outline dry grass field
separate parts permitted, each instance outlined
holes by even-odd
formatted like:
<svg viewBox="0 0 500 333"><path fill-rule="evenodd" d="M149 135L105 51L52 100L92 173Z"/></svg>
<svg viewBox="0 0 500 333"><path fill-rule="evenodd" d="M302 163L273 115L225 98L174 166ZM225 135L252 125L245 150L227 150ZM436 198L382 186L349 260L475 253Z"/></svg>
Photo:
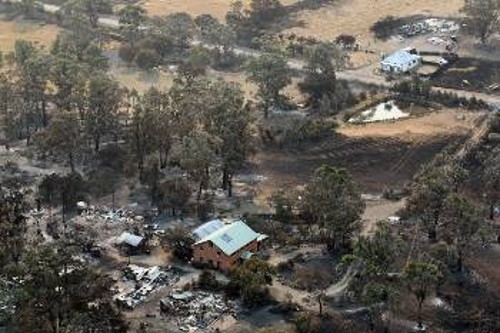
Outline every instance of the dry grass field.
<svg viewBox="0 0 500 333"><path fill-rule="evenodd" d="M404 140L412 142L421 138L430 137L440 135L447 135L466 134L475 124L480 115L476 112L472 112L449 109L445 109L438 112L427 114L421 117L405 119L395 122L382 122L365 125L360 125L342 124L338 131L339 133L348 137L397 137L401 140Z"/></svg>
<svg viewBox="0 0 500 333"><path fill-rule="evenodd" d="M168 73L164 72L157 72L147 73L143 71L132 68L122 67L124 68L115 69L110 72L111 76L116 80L122 85L130 90L134 89L139 92L142 93L149 89L149 88L154 87L160 90L168 90L171 86L173 82L173 76Z"/></svg>
<svg viewBox="0 0 500 333"><path fill-rule="evenodd" d="M369 29L376 22L382 18L391 15L396 16L427 15L449 17L456 16L465 0L451 0L447 1L427 0L416 1L404 0L324 0L325 5L319 8L302 10L291 14L292 25L297 25L285 31L307 36L312 36L324 39L332 39L342 33L355 35L363 42L368 42L373 39ZM194 16L206 13L223 20L232 0L142 0L141 3L151 16L161 16L176 12L186 12ZM282 5L289 6L301 2L307 7L308 0L281 0ZM243 0L246 5L251 0Z"/></svg>
<svg viewBox="0 0 500 333"><path fill-rule="evenodd" d="M141 3L148 12L149 16L161 16L177 12L186 12L194 16L202 14L210 14L222 21L230 7L231 0L142 0ZM296 2L299 0L281 0L282 5L288 5ZM243 0L243 3L248 4L251 0Z"/></svg>
<svg viewBox="0 0 500 333"><path fill-rule="evenodd" d="M54 25L43 25L37 22L21 21L4 21L0 20L0 51L4 52L4 53L12 51L16 40L20 39L24 39L35 43L42 47L49 45L56 37L60 29Z"/></svg>
<svg viewBox="0 0 500 333"><path fill-rule="evenodd" d="M287 32L294 32L300 35L311 36L324 39L332 39L342 33L357 36L359 40L366 43L372 40L373 38L369 30L372 25L380 19L390 15L401 17L415 15L427 15L448 17L457 15L465 0L450 0L446 1L432 0L422 0L418 1L408 0L338 0L315 10L305 10L297 13L293 17L300 26L287 30Z"/></svg>
<svg viewBox="0 0 500 333"><path fill-rule="evenodd" d="M215 77L220 77L226 81L236 83L240 85L245 94L246 98L251 100L255 99L255 95L257 92L258 87L254 84L246 80L246 74L243 72L233 73L213 71L210 71L209 75ZM292 80L292 84L288 85L283 91L284 94L296 102L301 102L304 97L299 90L297 85L299 81L296 77Z"/></svg>

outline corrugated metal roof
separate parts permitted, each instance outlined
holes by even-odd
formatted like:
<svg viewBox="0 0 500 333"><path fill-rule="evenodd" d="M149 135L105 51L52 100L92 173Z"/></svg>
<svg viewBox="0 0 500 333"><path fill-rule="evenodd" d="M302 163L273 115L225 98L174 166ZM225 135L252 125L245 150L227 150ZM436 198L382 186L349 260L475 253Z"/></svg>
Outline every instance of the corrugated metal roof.
<svg viewBox="0 0 500 333"><path fill-rule="evenodd" d="M257 233L247 226L243 221L239 220L232 223L233 224L226 225L195 243L196 245L210 241L213 243L227 255L231 255L239 250L262 235Z"/></svg>
<svg viewBox="0 0 500 333"><path fill-rule="evenodd" d="M127 232L123 232L119 237L118 239L118 243L123 244L121 243L125 243L131 246L135 247L139 245L142 241L144 238L140 236L134 235Z"/></svg>
<svg viewBox="0 0 500 333"><path fill-rule="evenodd" d="M381 61L382 64L395 65L404 65L410 63L411 63L415 60L419 60L421 56L413 54L412 54L404 50L399 50Z"/></svg>
<svg viewBox="0 0 500 333"><path fill-rule="evenodd" d="M252 252L246 251L239 257L244 260L248 260L252 258L253 254Z"/></svg>
<svg viewBox="0 0 500 333"><path fill-rule="evenodd" d="M192 232L193 236L194 234L195 240L200 240L208 236L219 229L225 226L225 225L220 219L216 219L205 223L193 230Z"/></svg>

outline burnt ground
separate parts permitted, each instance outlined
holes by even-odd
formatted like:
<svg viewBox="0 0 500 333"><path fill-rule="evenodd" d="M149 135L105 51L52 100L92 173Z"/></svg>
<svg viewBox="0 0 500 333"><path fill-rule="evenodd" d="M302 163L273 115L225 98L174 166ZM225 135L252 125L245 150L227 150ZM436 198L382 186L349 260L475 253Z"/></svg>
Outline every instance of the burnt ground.
<svg viewBox="0 0 500 333"><path fill-rule="evenodd" d="M440 87L482 92L492 92L489 88L491 85L500 84L500 61L471 58L461 58L449 68L432 79L433 84ZM500 94L500 87L493 91Z"/></svg>
<svg viewBox="0 0 500 333"><path fill-rule="evenodd" d="M354 174L364 192L373 193L380 193L387 187L402 187L408 182L424 163L428 162L448 144L459 141L465 137L461 135L442 135L433 138L417 140L412 142L400 140L396 137L381 138L371 137L352 137L336 136L317 143L304 145L300 148L283 150L271 149L262 150L256 157L258 172L267 177L268 181L264 187L269 187L271 193L280 187L296 186L306 182L315 169L325 164L346 168ZM266 193L266 188L261 189Z"/></svg>

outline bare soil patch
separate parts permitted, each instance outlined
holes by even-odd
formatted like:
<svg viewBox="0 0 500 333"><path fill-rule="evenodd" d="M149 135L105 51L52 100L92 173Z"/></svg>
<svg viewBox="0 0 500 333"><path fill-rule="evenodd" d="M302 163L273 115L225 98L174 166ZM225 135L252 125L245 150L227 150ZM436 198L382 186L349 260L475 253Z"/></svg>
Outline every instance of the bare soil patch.
<svg viewBox="0 0 500 333"><path fill-rule="evenodd" d="M467 261L468 265L479 273L483 277L487 279L488 283L488 289L494 293L495 295L500 296L500 244L494 244L489 248L476 254Z"/></svg>
<svg viewBox="0 0 500 333"><path fill-rule="evenodd" d="M394 138L352 138L337 136L324 141L315 146L311 145L298 149L283 151L264 151L257 155L259 162L260 173L273 180L263 184L261 195L269 195L275 190L283 186L296 186L306 181L311 175L315 169L324 164L346 168L354 174L364 191L378 193L387 187L401 187L417 172L422 164L429 161L449 143L458 139L459 135L441 136L416 145ZM400 165L404 161L403 166L397 170L393 170L395 166Z"/></svg>
<svg viewBox="0 0 500 333"><path fill-rule="evenodd" d="M360 184L364 192L371 193L379 193L388 187L401 187L410 180L423 164L429 161L448 144L459 141L466 137L474 126L477 115L465 112L466 120L458 120L457 116L463 111L445 110L424 116L391 123L379 123L360 126L345 126L340 128L339 135L314 143L305 144L298 148L290 149L263 149L254 158L257 172L265 176L266 180L261 184L257 194L258 200L265 201L276 189L284 187L294 187L306 182L316 168L324 164L328 164L346 168L352 172Z"/></svg>

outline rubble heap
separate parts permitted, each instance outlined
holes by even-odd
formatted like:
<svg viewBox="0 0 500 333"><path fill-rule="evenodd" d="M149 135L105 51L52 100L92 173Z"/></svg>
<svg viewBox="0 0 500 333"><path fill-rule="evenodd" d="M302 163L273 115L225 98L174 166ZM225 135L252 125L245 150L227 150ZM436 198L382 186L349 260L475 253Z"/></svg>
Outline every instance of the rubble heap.
<svg viewBox="0 0 500 333"><path fill-rule="evenodd" d="M434 33L453 33L459 30L459 25L455 21L443 19L433 18L423 20L401 26L398 30L399 34L405 37L409 37L421 34Z"/></svg>
<svg viewBox="0 0 500 333"><path fill-rule="evenodd" d="M183 273L180 269L170 266L165 267L155 266L146 268L131 264L126 267L123 271L124 277L124 282L128 282L129 287L121 288L120 293L115 297L115 301L119 304L127 308L132 309L146 300L148 295L155 290L164 286L171 285L179 281L180 277Z"/></svg>
<svg viewBox="0 0 500 333"><path fill-rule="evenodd" d="M183 292L177 292L172 294L167 298L160 300L160 308L163 314L170 317L172 320L181 331L191 332L200 329L204 329L208 327L213 323L224 315L229 314L235 316L237 312L237 306L235 302L227 299L221 294L198 291L194 292L188 291Z"/></svg>
<svg viewBox="0 0 500 333"><path fill-rule="evenodd" d="M84 217L87 222L110 222L119 223L130 222L128 223L137 222L141 222L144 220L144 216L140 215L138 209L137 204L133 204L113 210L108 207L104 206L90 206L83 202L78 202L77 204L80 215Z"/></svg>

